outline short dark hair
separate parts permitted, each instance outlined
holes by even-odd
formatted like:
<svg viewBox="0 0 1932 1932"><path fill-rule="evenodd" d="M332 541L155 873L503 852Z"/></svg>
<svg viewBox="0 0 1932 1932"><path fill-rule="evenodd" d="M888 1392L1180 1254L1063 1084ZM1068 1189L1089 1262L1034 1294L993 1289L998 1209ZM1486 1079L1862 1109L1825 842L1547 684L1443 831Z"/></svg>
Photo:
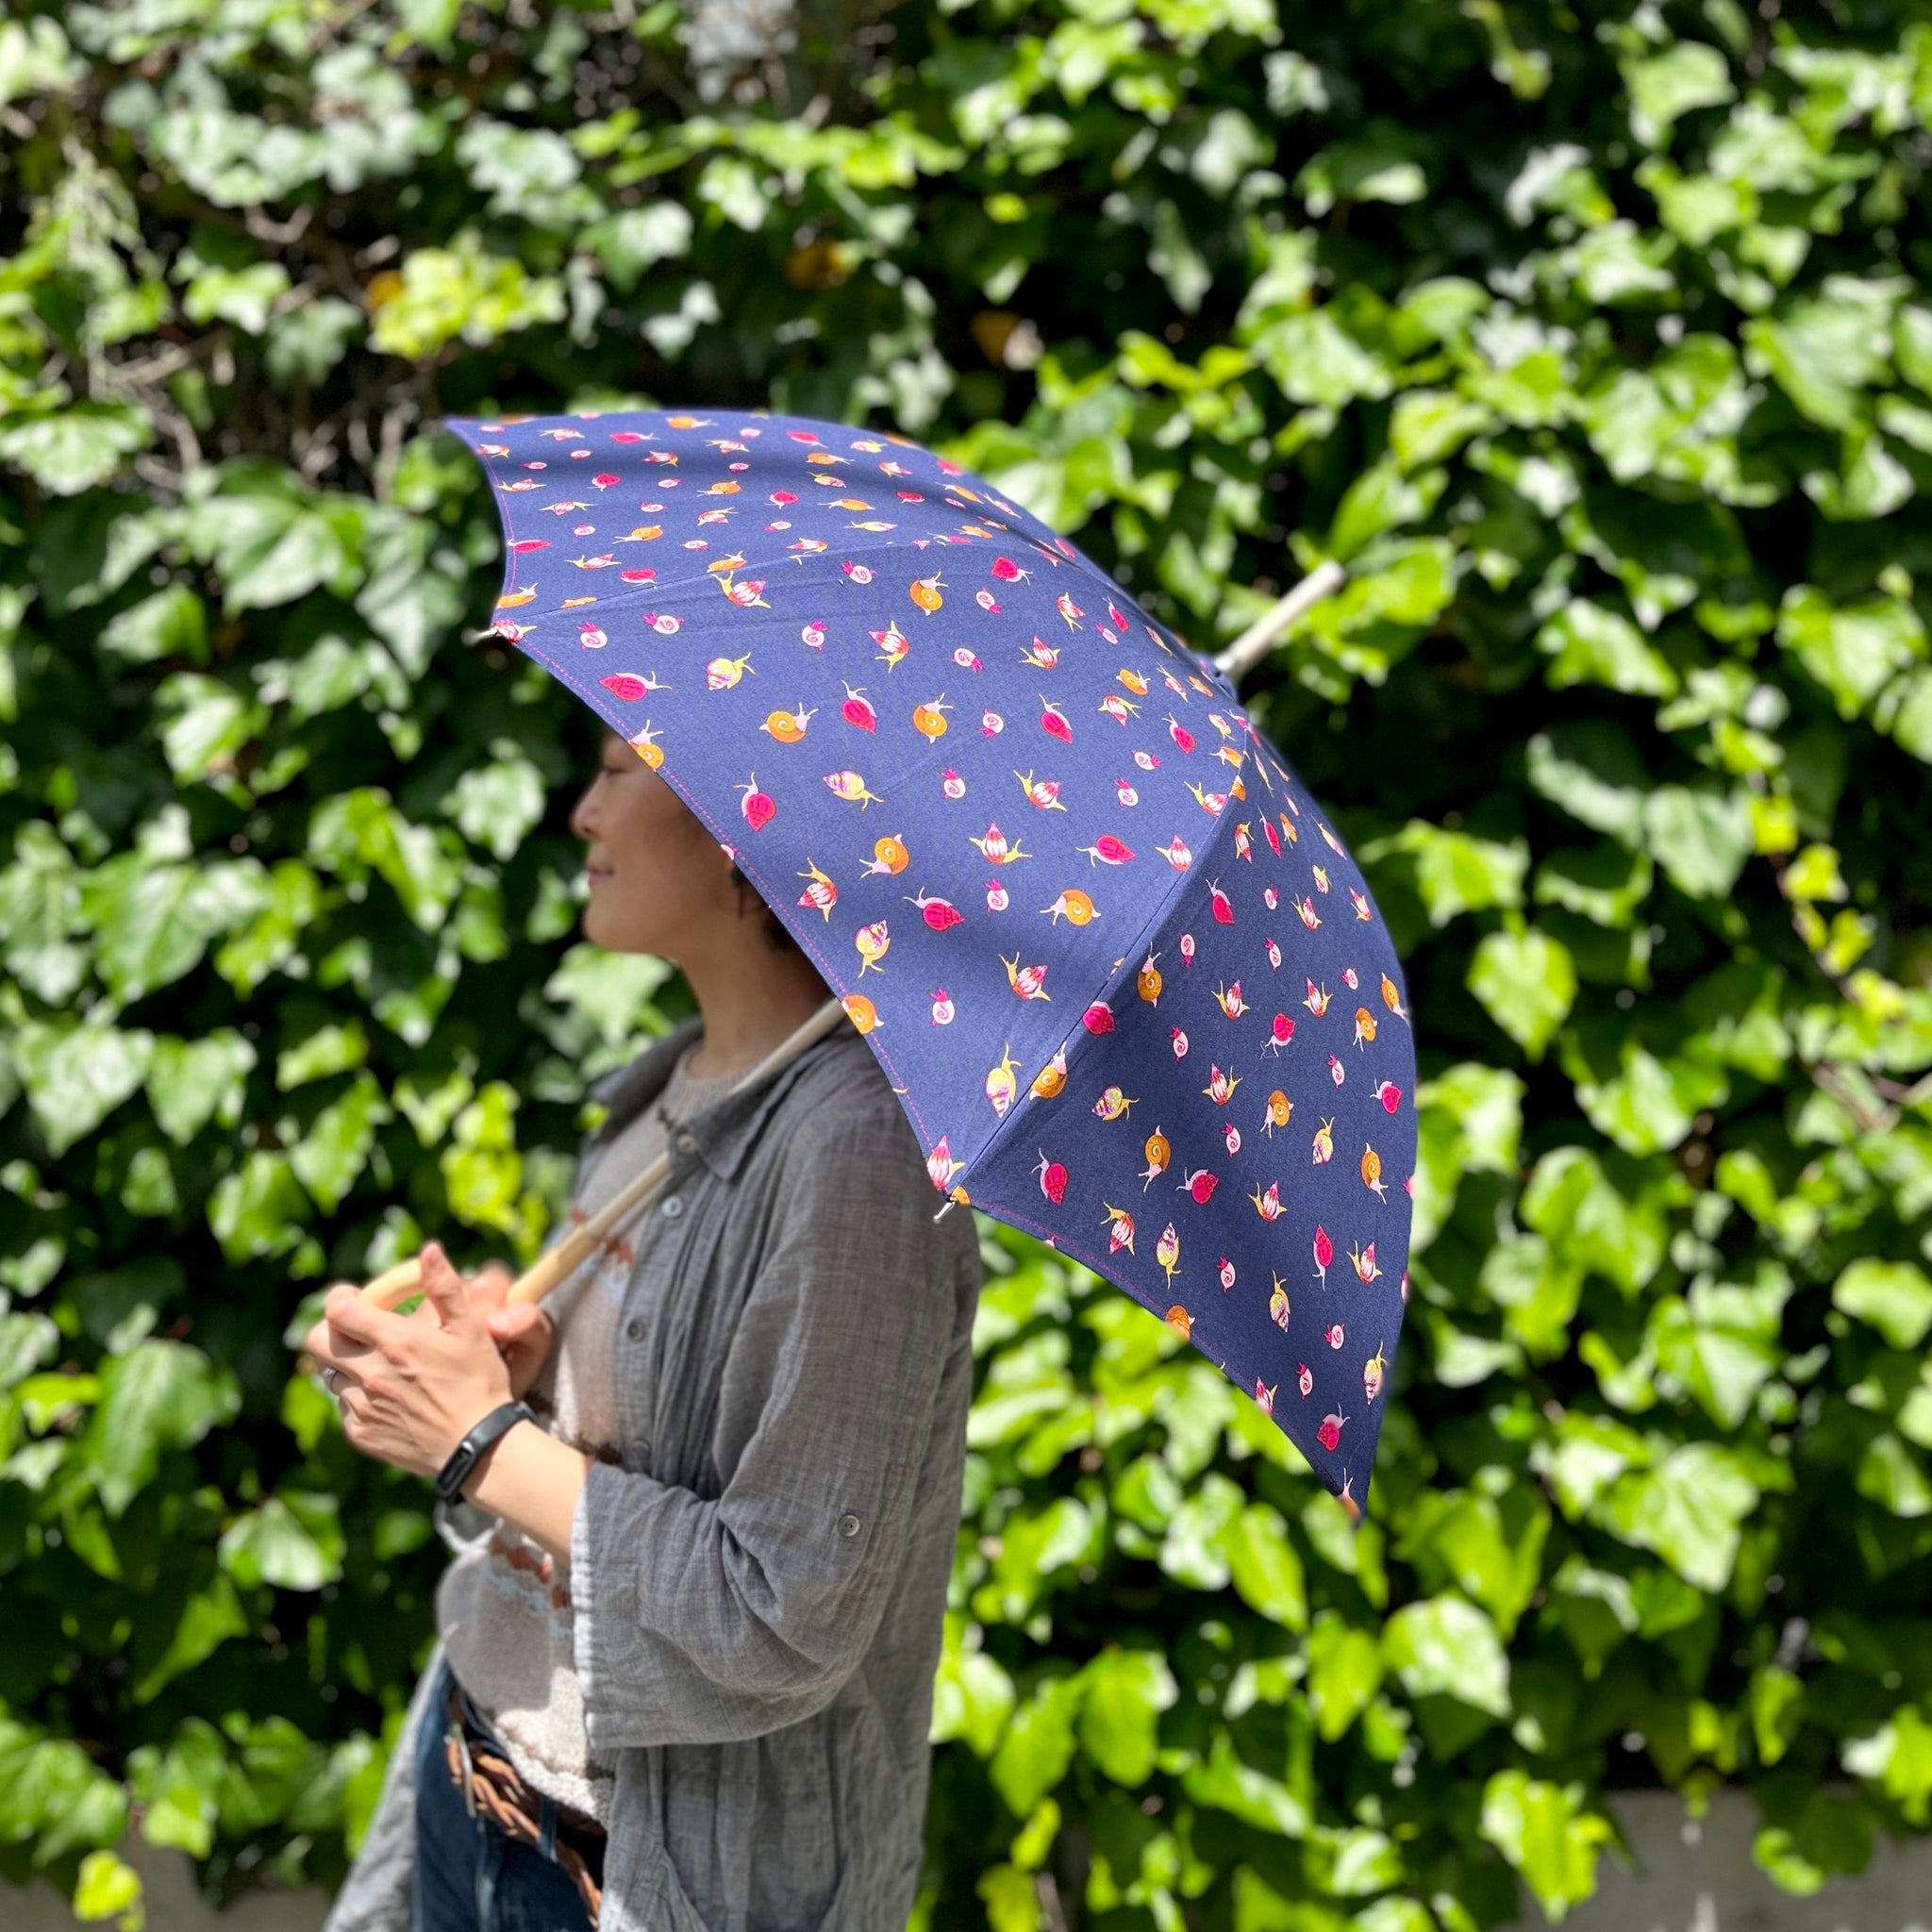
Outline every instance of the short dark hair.
<svg viewBox="0 0 1932 1932"><path fill-rule="evenodd" d="M791 951L803 957L803 950L788 927L734 862L729 874L732 886L739 891L741 910L743 906L743 895L748 891L757 898L764 913L763 928L766 943L775 952Z"/></svg>

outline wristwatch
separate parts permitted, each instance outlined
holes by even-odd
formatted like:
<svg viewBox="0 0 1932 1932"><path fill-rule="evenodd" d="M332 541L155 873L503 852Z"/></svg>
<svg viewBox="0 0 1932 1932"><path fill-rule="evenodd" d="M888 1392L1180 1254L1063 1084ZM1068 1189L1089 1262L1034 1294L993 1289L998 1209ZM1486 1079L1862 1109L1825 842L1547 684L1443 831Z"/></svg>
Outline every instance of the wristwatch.
<svg viewBox="0 0 1932 1932"><path fill-rule="evenodd" d="M459 1501L463 1486L482 1457L500 1438L520 1422L537 1423L538 1418L526 1403L519 1400L505 1403L484 1416L462 1440L436 1476L434 1487L438 1499L447 1505Z"/></svg>

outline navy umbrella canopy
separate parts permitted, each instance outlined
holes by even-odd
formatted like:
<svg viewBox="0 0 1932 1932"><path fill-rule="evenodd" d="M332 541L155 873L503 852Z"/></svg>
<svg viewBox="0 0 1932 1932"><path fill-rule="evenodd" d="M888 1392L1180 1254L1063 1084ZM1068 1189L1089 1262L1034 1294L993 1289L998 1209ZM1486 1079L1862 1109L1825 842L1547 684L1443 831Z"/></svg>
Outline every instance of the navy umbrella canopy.
<svg viewBox="0 0 1932 1932"><path fill-rule="evenodd" d="M1405 1307L1415 1146L1414 1053L1401 969L1359 868L1287 759L1254 724L1227 679L1068 541L989 483L905 439L814 420L694 409L454 422L491 476L508 549L496 626L621 733L716 836L798 940L877 1058L921 1141L937 1190L1035 1234L1110 1279L1185 1336L1275 1420L1334 1491L1355 1505L1365 1493Z"/></svg>

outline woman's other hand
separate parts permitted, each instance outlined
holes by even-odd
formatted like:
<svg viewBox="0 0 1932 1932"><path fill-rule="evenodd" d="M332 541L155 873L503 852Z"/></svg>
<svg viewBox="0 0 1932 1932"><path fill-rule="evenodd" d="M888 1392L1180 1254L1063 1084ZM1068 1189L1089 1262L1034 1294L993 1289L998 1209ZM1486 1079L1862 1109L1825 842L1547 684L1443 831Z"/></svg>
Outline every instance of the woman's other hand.
<svg viewBox="0 0 1932 1932"><path fill-rule="evenodd" d="M536 1304L510 1304L506 1300L514 1277L502 1262L491 1262L468 1280L470 1306L482 1319L508 1371L512 1394L521 1399L534 1383L546 1359L555 1338L555 1321Z"/></svg>

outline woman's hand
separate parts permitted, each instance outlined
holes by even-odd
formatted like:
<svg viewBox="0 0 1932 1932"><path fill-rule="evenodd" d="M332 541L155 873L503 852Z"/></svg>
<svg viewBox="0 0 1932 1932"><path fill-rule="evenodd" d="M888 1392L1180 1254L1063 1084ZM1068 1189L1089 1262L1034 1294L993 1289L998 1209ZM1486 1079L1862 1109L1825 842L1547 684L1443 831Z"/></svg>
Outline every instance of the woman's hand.
<svg viewBox="0 0 1932 1932"><path fill-rule="evenodd" d="M423 1291L435 1319L405 1318L364 1303L353 1288L339 1285L327 1295L324 1319L310 1330L304 1346L322 1368L335 1368L334 1388L343 1414L345 1436L359 1452L420 1474L434 1477L475 1422L512 1397L511 1367L490 1327L490 1318L513 1312L491 1302L490 1288L474 1299L472 1286L455 1272L440 1244L432 1241L421 1251ZM510 1339L525 1361L536 1339L519 1317ZM539 1365L548 1345L547 1335L535 1352Z"/></svg>
<svg viewBox="0 0 1932 1932"><path fill-rule="evenodd" d="M512 1394L521 1399L534 1383L548 1356L556 1332L555 1321L536 1304L508 1304L506 1299L513 1279L509 1270L500 1262L491 1262L468 1280L471 1309L485 1318L486 1325L508 1370Z"/></svg>

